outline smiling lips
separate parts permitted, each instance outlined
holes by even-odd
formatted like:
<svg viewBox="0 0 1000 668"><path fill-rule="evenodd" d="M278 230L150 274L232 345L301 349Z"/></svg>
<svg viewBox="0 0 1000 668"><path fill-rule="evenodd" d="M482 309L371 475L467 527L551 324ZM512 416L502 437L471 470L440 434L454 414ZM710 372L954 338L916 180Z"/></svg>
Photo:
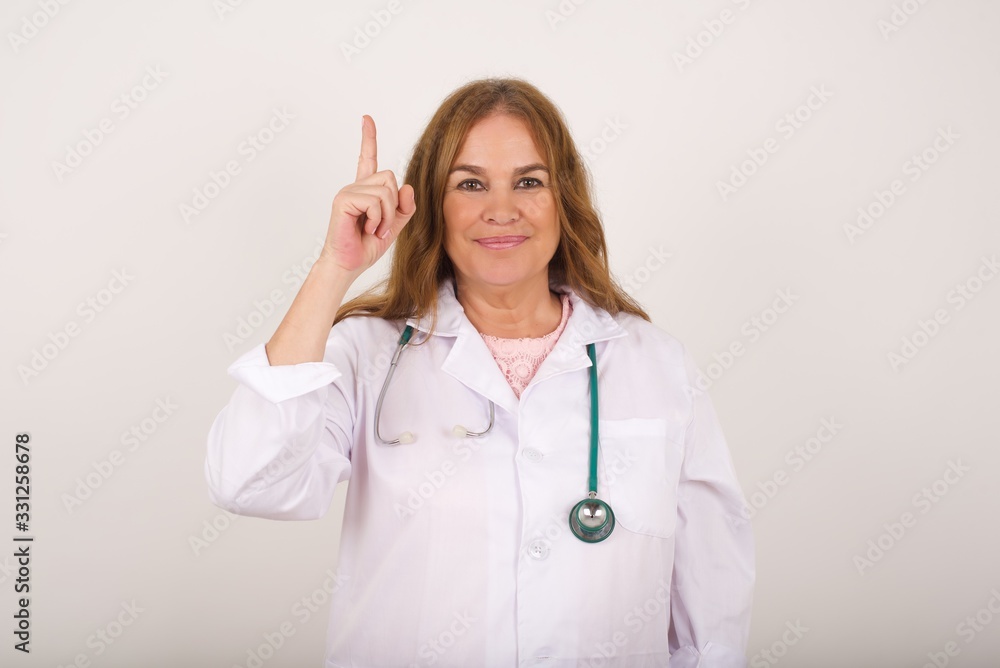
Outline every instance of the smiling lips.
<svg viewBox="0 0 1000 668"><path fill-rule="evenodd" d="M519 245L528 237L524 236L498 236L478 239L475 241L486 248L497 250L510 248Z"/></svg>

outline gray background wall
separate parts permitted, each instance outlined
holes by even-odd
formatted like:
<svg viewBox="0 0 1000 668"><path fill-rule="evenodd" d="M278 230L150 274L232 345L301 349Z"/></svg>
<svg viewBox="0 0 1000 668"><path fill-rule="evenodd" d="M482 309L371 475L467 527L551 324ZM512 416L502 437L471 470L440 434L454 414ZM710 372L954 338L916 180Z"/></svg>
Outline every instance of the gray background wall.
<svg viewBox="0 0 1000 668"><path fill-rule="evenodd" d="M380 165L402 173L409 150L439 101L464 81L486 75L522 75L562 107L593 171L615 271L661 326L689 345L707 379L746 494L755 507L758 582L748 659L754 665L810 666L920 666L936 658L955 666L986 666L1000 654L1000 542L998 536L998 212L1000 5L986 0L802 2L783 0L687 2L277 2L225 0L171 3L14 1L0 9L0 272L3 326L3 517L13 517L14 434L32 436L32 654L12 651L13 547L0 549L4 665L67 666L81 653L96 666L243 665L266 634L291 621L293 634L265 666L321 665L329 604L304 619L292 606L321 589L337 549L345 486L325 519L297 524L228 516L208 502L203 467L207 429L235 387L224 370L238 355L270 337L296 292L295 267L308 266L326 231L332 195L354 179L362 113L378 123ZM182 212L231 160L240 170L195 214ZM267 126L276 110L292 117L260 152L240 144ZM135 619L110 646L92 639L135 601ZM374 34L355 54L344 49L367 31ZM364 288L385 268L384 260L355 287Z"/></svg>

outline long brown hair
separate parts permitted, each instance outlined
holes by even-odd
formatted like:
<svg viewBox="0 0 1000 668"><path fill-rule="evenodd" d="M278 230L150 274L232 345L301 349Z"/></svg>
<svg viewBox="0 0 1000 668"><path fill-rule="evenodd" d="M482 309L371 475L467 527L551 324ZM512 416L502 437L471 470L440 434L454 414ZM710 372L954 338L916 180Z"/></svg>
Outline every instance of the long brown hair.
<svg viewBox="0 0 1000 668"><path fill-rule="evenodd" d="M549 282L568 285L587 303L615 315L623 311L651 321L640 305L620 287L610 274L603 225L591 199L591 179L558 108L533 85L519 78L489 78L469 82L451 93L440 105L416 144L403 181L414 188L416 211L395 241L389 277L339 307L334 323L351 316L367 316L395 320L432 314L432 330L436 324L437 293L441 282L454 277L454 268L444 249L445 232L443 202L448 173L470 128L481 119L499 112L521 118L532 131L540 153L546 157L551 174L561 238L549 266Z"/></svg>

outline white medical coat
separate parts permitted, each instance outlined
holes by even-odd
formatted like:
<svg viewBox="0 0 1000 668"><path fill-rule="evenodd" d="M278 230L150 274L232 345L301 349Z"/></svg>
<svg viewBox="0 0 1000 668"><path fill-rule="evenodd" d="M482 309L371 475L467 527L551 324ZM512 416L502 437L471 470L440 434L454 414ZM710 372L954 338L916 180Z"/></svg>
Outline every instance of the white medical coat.
<svg viewBox="0 0 1000 668"><path fill-rule="evenodd" d="M242 355L227 370L240 383L210 428L205 469L211 502L236 514L286 520L317 519L329 510L337 483L349 480L327 641L326 668L417 666L744 668L755 570L754 545L743 496L710 398L696 385L697 369L687 349L668 333L637 317L594 309L564 285L552 287L571 296L573 311L562 334L518 400L455 296L451 280L440 285L437 329L424 344L430 320L408 320L417 330L399 360L381 412L381 433L388 441L409 430L417 441L388 447L376 441L373 428L376 402L403 324L372 317L348 317L330 330L323 362L270 366L262 343ZM617 526L605 541L585 544L571 533L567 520L572 507L587 495L590 445L589 342L596 342L600 409L598 495L612 506ZM488 424L489 400L495 402L495 426L481 438L453 436L454 424L479 432Z"/></svg>

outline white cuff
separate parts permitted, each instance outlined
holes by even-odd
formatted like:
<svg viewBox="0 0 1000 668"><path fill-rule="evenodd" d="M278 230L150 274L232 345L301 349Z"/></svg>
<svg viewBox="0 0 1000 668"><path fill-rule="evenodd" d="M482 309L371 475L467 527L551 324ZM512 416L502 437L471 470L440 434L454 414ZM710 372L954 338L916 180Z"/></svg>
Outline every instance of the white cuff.
<svg viewBox="0 0 1000 668"><path fill-rule="evenodd" d="M260 343L242 355L227 369L227 373L237 381L244 384L268 401L275 403L306 394L331 383L342 375L334 364L327 362L310 362L288 365L271 366L268 360L264 343Z"/></svg>

